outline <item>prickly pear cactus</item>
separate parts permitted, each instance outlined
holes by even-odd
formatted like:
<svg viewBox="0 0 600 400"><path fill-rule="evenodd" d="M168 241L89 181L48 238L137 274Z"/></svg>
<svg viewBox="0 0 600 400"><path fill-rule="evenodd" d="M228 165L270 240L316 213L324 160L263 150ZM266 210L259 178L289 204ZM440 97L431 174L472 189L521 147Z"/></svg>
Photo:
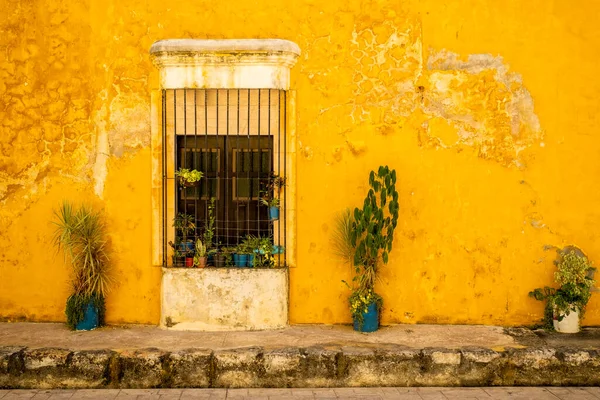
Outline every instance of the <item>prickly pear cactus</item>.
<svg viewBox="0 0 600 400"><path fill-rule="evenodd" d="M363 208L355 208L352 235L352 242L356 249L354 259L354 265L375 268L379 255L385 265L388 261L388 255L392 249L394 229L397 225L399 210L398 193L395 188L396 178L396 171L385 166L380 166L377 173L371 171L369 178L370 189L364 201Z"/></svg>

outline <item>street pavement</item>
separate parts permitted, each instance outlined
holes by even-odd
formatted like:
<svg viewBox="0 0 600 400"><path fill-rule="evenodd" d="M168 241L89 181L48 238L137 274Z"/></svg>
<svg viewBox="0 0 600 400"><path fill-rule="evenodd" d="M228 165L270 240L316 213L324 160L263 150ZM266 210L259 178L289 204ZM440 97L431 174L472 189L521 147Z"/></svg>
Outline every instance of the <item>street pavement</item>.
<svg viewBox="0 0 600 400"><path fill-rule="evenodd" d="M458 388L387 388L334 388L312 389L125 389L43 390L0 390L0 400L25 399L48 399L52 400L79 399L93 400L110 399L162 400L211 399L278 399L282 400L335 399L369 399L444 400L463 399L468 400L483 399L496 400L511 399L540 399L556 400L561 399L584 400L600 400L600 387L504 387Z"/></svg>

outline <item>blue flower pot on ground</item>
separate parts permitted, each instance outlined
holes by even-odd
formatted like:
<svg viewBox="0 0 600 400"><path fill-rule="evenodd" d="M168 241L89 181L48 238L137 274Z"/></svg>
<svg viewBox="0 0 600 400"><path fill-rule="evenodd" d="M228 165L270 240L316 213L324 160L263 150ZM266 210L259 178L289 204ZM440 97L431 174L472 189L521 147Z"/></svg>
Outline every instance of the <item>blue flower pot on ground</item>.
<svg viewBox="0 0 600 400"><path fill-rule="evenodd" d="M76 330L92 330L98 327L99 323L98 311L91 301L90 301L85 309L84 314L84 319L76 325Z"/></svg>
<svg viewBox="0 0 600 400"><path fill-rule="evenodd" d="M272 220L278 220L279 218L279 211L280 213L279 207L270 207L269 210L269 219Z"/></svg>
<svg viewBox="0 0 600 400"><path fill-rule="evenodd" d="M359 321L355 318L353 326L355 331L364 332L373 332L378 330L379 322L379 315L376 303L372 302L368 307L366 313L362 313L363 319L362 327L359 325Z"/></svg>

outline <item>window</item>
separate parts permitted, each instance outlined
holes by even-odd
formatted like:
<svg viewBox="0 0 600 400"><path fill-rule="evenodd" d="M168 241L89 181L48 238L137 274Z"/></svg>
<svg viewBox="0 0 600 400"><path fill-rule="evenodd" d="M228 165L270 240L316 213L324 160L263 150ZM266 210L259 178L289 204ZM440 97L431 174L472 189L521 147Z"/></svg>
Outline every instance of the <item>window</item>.
<svg viewBox="0 0 600 400"><path fill-rule="evenodd" d="M163 160L163 219L163 265L175 265L182 256L178 249L199 238L212 250L211 256L229 250L250 238L268 240L272 246L274 262L281 266L285 265L285 185L277 184L285 181L286 166L285 153L285 91L272 89L164 89L162 93L163 121ZM175 173L181 169L201 171L203 175L199 182L187 185L181 184ZM186 217L188 229L182 228L177 218ZM166 137L174 137L171 150ZM210 228L211 213L215 224ZM207 228L213 233L207 236ZM278 214L271 207L278 208Z"/></svg>

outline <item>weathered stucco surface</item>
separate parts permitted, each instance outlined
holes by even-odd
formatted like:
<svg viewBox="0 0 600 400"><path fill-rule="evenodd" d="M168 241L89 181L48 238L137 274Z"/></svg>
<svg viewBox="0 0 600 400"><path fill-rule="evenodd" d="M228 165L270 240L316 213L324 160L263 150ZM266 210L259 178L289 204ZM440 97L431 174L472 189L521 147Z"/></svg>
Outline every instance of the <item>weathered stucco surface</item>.
<svg viewBox="0 0 600 400"><path fill-rule="evenodd" d="M175 330L198 330L221 331L275 329L284 328L288 322L288 269L260 269L250 270L235 268L207 268L199 269L163 268L161 304L161 326Z"/></svg>
<svg viewBox="0 0 600 400"><path fill-rule="evenodd" d="M600 139L596 136L600 86L597 76L598 55L592 50L600 47L599 5L589 1L574 7L564 2L540 0L526 2L410 0L401 4L391 0L299 1L292 7L280 0L257 2L118 1L8 0L0 5L0 318L61 321L68 288L68 272L50 245L52 210L64 199L88 201L107 210L117 283L108 300L108 322L159 323L161 269L150 267L151 213L150 90L158 86L158 73L151 65L148 50L154 41L167 38L284 38L296 42L303 52L292 72L292 87L296 89L298 151L297 174L297 267L290 270L290 322L295 323L338 323L351 321L346 302L348 293L341 281L350 277L350 269L332 257L329 241L336 211L363 203L369 170L385 163L398 170L401 212L398 232L389 265L382 269L379 290L386 302L382 323L459 323L532 324L542 316L542 305L527 297L528 290L552 282L554 251L544 251L545 246L578 245L594 260L600 260L600 190L596 182L600 172ZM600 324L600 300L594 295L583 324Z"/></svg>

